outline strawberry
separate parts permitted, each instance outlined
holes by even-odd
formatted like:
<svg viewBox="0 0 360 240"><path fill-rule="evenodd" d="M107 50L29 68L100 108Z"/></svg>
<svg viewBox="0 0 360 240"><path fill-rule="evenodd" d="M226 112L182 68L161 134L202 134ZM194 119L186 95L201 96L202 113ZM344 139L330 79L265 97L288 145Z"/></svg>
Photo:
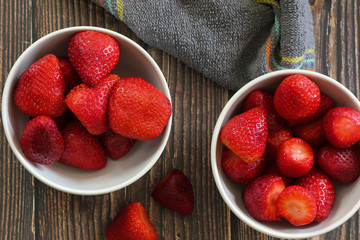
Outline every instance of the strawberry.
<svg viewBox="0 0 360 240"><path fill-rule="evenodd" d="M101 136L101 140L104 146L105 152L110 158L114 160L118 160L129 152L136 142L136 140L134 139L128 138L121 135L117 134L110 130L109 130Z"/></svg>
<svg viewBox="0 0 360 240"><path fill-rule="evenodd" d="M65 102L69 108L77 117L86 128L91 134L98 135L106 132L109 128L107 117L108 102L111 90L114 85L120 78L114 74L110 74L103 79L99 84L93 86L89 86L83 83L77 86L70 91L65 100Z"/></svg>
<svg viewBox="0 0 360 240"><path fill-rule="evenodd" d="M280 177L272 175L261 175L246 185L243 195L244 204L251 216L258 220L263 221L279 221L281 218L276 209L276 202L279 195L285 188L285 185L283 181Z"/></svg>
<svg viewBox="0 0 360 240"><path fill-rule="evenodd" d="M257 107L245 112L240 114L230 119L222 128L219 135L219 139L225 146L231 150L237 155L244 161L248 163L254 162L258 159L264 154L266 145L266 141L268 133L266 115L266 110L261 107Z"/></svg>
<svg viewBox="0 0 360 240"><path fill-rule="evenodd" d="M296 127L294 129L295 136L296 136L302 139L311 145L312 147L317 148L321 146L327 141L325 135L322 124L322 119L319 119L309 124L304 125Z"/></svg>
<svg viewBox="0 0 360 240"><path fill-rule="evenodd" d="M292 138L287 140L283 143L278 150L276 164L279 169L285 176L292 177L298 177L304 175L310 171L314 164L314 158L313 151L310 145L303 140L299 138Z"/></svg>
<svg viewBox="0 0 360 240"><path fill-rule="evenodd" d="M350 183L355 181L359 177L360 173L360 146L356 144L348 148L342 148L344 149L337 148L329 144L324 146L320 148L317 161L321 169L333 179L341 183Z"/></svg>
<svg viewBox="0 0 360 240"><path fill-rule="evenodd" d="M296 179L295 185L301 186L311 191L314 196L316 200L317 209L317 213L314 221L319 222L325 220L328 216L334 202L335 198L335 188L332 182L328 176L319 169L312 169L309 173Z"/></svg>
<svg viewBox="0 0 360 240"><path fill-rule="evenodd" d="M266 160L265 155L261 156L260 158L255 161L251 163L247 163L242 160L235 154L230 150L228 148L224 148L222 155L221 164L224 171L227 176L232 180L240 184L245 184L249 182L253 179L258 176L262 173L266 166Z"/></svg>
<svg viewBox="0 0 360 240"><path fill-rule="evenodd" d="M115 132L126 137L146 141L153 140L159 136L165 127L167 125L171 115L171 103L165 94L143 79L139 77L126 77L119 80L114 86L110 96L108 110L109 108L108 116L110 128Z"/></svg>
<svg viewBox="0 0 360 240"><path fill-rule="evenodd" d="M268 155L268 159L270 163L274 163L276 162L277 152L282 143L287 140L293 137L292 131L290 129L286 128L284 128L273 134L269 136L268 135L267 142L266 151Z"/></svg>
<svg viewBox="0 0 360 240"><path fill-rule="evenodd" d="M357 111L350 108L342 107L337 107L328 111L328 113L324 116L323 121L323 126L326 137L330 143L336 147L340 148L344 148L349 147L353 145L360 140L360 113Z"/></svg>
<svg viewBox="0 0 360 240"><path fill-rule="evenodd" d="M268 93L265 92L260 90L255 90L249 94L246 98L242 107L242 112L245 112L253 108L258 107L263 107L266 111L267 115L268 127L269 135L270 135L280 130L284 127L285 123L285 121L276 111L274 107L273 100L273 96Z"/></svg>
<svg viewBox="0 0 360 240"><path fill-rule="evenodd" d="M175 168L174 168L156 185L151 194L151 195L157 202L166 207L176 212L184 215L188 215L193 212L194 200L194 194L192 184L184 174L183 172Z"/></svg>
<svg viewBox="0 0 360 240"><path fill-rule="evenodd" d="M81 83L81 81L80 77L73 66L71 64L69 59L67 58L60 58L59 61L60 67L62 71L65 83L65 93L67 93L73 88Z"/></svg>
<svg viewBox="0 0 360 240"><path fill-rule="evenodd" d="M56 56L49 54L34 63L22 73L14 89L13 97L15 105L24 113L30 116L46 115L52 117L56 117L62 115L67 108L64 101L65 97L65 84L59 62Z"/></svg>
<svg viewBox="0 0 360 240"><path fill-rule="evenodd" d="M139 202L132 202L124 207L116 216L112 221L106 228L106 238L109 240L155 240L159 237L154 226L151 222L148 214L144 206Z"/></svg>
<svg viewBox="0 0 360 240"><path fill-rule="evenodd" d="M73 167L86 170L97 170L105 167L107 162L107 158L100 140L98 136L90 134L82 125L78 120L74 120L67 125L61 132L63 136L65 144L65 149L59 161L61 163Z"/></svg>
<svg viewBox="0 0 360 240"><path fill-rule="evenodd" d="M321 93L319 107L315 113L307 117L296 120L288 120L288 125L291 126L298 126L311 123L323 117L329 110L333 108L335 104L333 99L330 97L326 95Z"/></svg>
<svg viewBox="0 0 360 240"><path fill-rule="evenodd" d="M45 165L51 165L55 162L59 160L64 150L64 141L62 136L56 125L55 121L51 117L45 116L38 116L28 122L25 127L22 133L21 138L21 148L24 154L28 160Z"/></svg>
<svg viewBox="0 0 360 240"><path fill-rule="evenodd" d="M320 102L320 91L316 84L306 77L302 75L292 75L285 78L280 84L277 88L274 95L274 105L277 112L284 118L288 120L295 120L306 117L310 116L316 112L319 106Z"/></svg>
<svg viewBox="0 0 360 240"><path fill-rule="evenodd" d="M281 177L284 182L285 186L289 186L292 185L293 181L293 178L288 177L281 173L281 172L277 167L276 165L272 165L267 167L266 167L263 173L263 175L272 175Z"/></svg>
<svg viewBox="0 0 360 240"><path fill-rule="evenodd" d="M118 62L120 54L120 49L118 44L114 38L107 34L89 30L76 33L71 39L68 46L68 54L70 61L80 76L83 82L90 85L94 85L98 83L113 70Z"/></svg>
<svg viewBox="0 0 360 240"><path fill-rule="evenodd" d="M316 216L317 210L316 200L314 196L310 191L303 187L299 186L289 186L282 191L278 197L276 203L276 208L279 214L286 219L292 224L296 226L300 226L308 224L312 222Z"/></svg>
<svg viewBox="0 0 360 240"><path fill-rule="evenodd" d="M67 125L69 123L73 120L75 119L75 117L73 113L68 109L66 109L66 110L62 115L55 118L53 118L56 123L57 126L59 130L60 130L64 129Z"/></svg>

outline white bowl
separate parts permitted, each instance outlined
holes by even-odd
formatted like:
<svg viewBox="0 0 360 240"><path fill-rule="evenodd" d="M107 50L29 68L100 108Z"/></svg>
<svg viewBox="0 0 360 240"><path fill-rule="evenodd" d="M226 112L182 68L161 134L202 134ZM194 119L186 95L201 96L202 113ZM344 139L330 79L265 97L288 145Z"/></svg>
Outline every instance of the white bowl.
<svg viewBox="0 0 360 240"><path fill-rule="evenodd" d="M262 222L255 219L250 215L244 205L242 197L242 193L244 186L232 182L225 174L221 166L221 156L223 148L223 144L218 140L219 132L223 125L234 116L240 113L240 109L242 102L247 95L254 90L259 89L275 92L273 91L285 77L294 74L302 74L306 76L316 83L322 92L328 95L334 99L337 106L345 106L360 111L360 102L347 88L335 80L322 74L310 71L302 70L283 70L269 73L259 77L242 87L227 103L219 116L213 132L211 147L211 162L213 175L218 189L226 204L237 217L251 227L265 234L279 238L308 238L323 234L332 230L344 223L360 208L360 178L353 183L348 185L342 185L335 183L336 193L335 201L332 209L327 219L320 223L312 223L308 225L300 227L293 226L284 219L279 222L272 223Z"/></svg>
<svg viewBox="0 0 360 240"><path fill-rule="evenodd" d="M155 140L146 142L138 141L128 154L121 159L116 161L109 160L105 168L95 171L87 171L73 168L57 163L50 166L45 166L28 161L25 157L20 146L20 137L29 117L20 112L14 104L12 98L13 89L20 75L33 63L45 55L51 53L59 57L67 56L67 48L70 38L77 32L85 30L93 30L105 33L115 38L120 47L120 57L119 62L116 67L112 72L122 77L129 76L140 76L160 90L172 101L166 80L158 66L148 53L137 44L128 38L114 31L96 27L82 27L71 27L56 31L41 38L24 51L15 63L10 72L7 79L3 90L2 103L2 117L3 125L8 142L16 157L31 174L44 183L56 189L73 194L86 195L95 195L108 193L126 187L140 178L156 163L163 151L167 143L171 128L172 116L169 120L168 124L160 136Z"/></svg>

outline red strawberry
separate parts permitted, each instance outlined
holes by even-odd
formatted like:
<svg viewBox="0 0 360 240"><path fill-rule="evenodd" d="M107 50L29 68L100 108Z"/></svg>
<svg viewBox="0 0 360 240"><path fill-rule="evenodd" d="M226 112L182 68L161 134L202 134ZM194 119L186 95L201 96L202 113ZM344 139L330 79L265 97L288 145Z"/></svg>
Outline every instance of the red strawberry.
<svg viewBox="0 0 360 240"><path fill-rule="evenodd" d="M303 140L299 138L292 138L287 140L282 144L278 150L276 164L279 169L285 176L292 177L298 177L304 175L310 171L314 164L314 158L313 151L310 145Z"/></svg>
<svg viewBox="0 0 360 240"><path fill-rule="evenodd" d="M302 75L292 75L285 78L280 84L277 88L274 95L274 105L277 112L284 118L288 120L295 120L306 117L310 116L316 112L319 106L320 102L320 91L316 84L306 77Z"/></svg>
<svg viewBox="0 0 360 240"><path fill-rule="evenodd" d="M272 175L261 175L246 185L246 187L243 193L243 197L244 203L247 209L251 216L258 220L263 221L279 221L281 218L276 209L276 201L280 193L285 189L285 185L283 181L280 177Z"/></svg>
<svg viewBox="0 0 360 240"><path fill-rule="evenodd" d="M330 109L334 107L335 104L333 99L330 97L326 95L321 93L321 95L320 104L318 109L315 113L310 116L296 120L288 120L288 125L291 126L298 126L311 123L323 117Z"/></svg>
<svg viewBox="0 0 360 240"><path fill-rule="evenodd" d="M342 183L350 183L355 181L359 177L360 173L360 147L356 144L351 147L342 149L335 147L329 144L324 146L320 148L318 155L318 163L320 167L324 172L328 174L330 178Z"/></svg>
<svg viewBox="0 0 360 240"><path fill-rule="evenodd" d="M281 177L284 182L285 186L289 186L292 185L293 181L293 178L288 177L281 173L281 172L277 167L276 165L271 165L264 169L263 175L272 175Z"/></svg>
<svg viewBox="0 0 360 240"><path fill-rule="evenodd" d="M335 199L335 188L332 182L327 175L319 169L313 169L305 175L300 177L296 179L295 185L301 186L311 191L314 196L316 200L317 209L317 213L315 219L316 222L320 222L326 219L331 209Z"/></svg>
<svg viewBox="0 0 360 240"><path fill-rule="evenodd" d="M283 190L280 194L277 199L276 204L276 208L279 214L286 219L292 224L296 226L300 226L308 224L312 222L316 216L317 211L316 200L311 191L303 187L299 186L290 186Z"/></svg>
<svg viewBox="0 0 360 240"><path fill-rule="evenodd" d="M224 148L221 161L222 167L227 176L232 180L240 184L245 184L249 182L253 179L261 174L265 168L266 164L266 159L264 155L255 161L251 163L247 163L242 160L235 154L230 150L228 148Z"/></svg>
<svg viewBox="0 0 360 240"><path fill-rule="evenodd" d="M63 136L65 144L65 149L59 161L60 163L77 168L87 170L97 170L105 167L107 162L107 158L100 140L98 136L92 135L82 125L78 120L74 120L67 125L62 131Z"/></svg>
<svg viewBox="0 0 360 240"><path fill-rule="evenodd" d="M177 212L181 214L186 215L193 213L194 195L193 188L191 183L188 179L183 173L183 172L175 168L168 173L155 187L152 192L151 195L157 202L173 211Z"/></svg>
<svg viewBox="0 0 360 240"><path fill-rule="evenodd" d="M94 85L98 83L113 70L118 62L120 54L120 49L118 44L114 38L107 34L95 31L88 30L77 33L71 38L68 48L68 53L70 61L80 76L83 82L90 85Z"/></svg>
<svg viewBox="0 0 360 240"><path fill-rule="evenodd" d="M260 90L256 90L252 92L246 97L246 98L244 103L242 107L242 112L245 112L253 108L258 107L263 107L266 111L267 115L268 127L269 134L272 134L280 130L284 127L285 121L276 111L274 107L273 100L273 96L270 95L270 94Z"/></svg>
<svg viewBox="0 0 360 240"><path fill-rule="evenodd" d="M134 139L128 138L121 135L117 134L110 130L101 136L101 139L104 146L105 152L110 158L114 160L118 160L129 152L136 142L136 140Z"/></svg>
<svg viewBox="0 0 360 240"><path fill-rule="evenodd" d="M61 69L60 70L59 60L53 54L48 54L31 65L20 77L15 87L13 98L16 106L24 113L31 116L46 115L52 117L56 117L62 115L67 108L64 101L65 97L65 84Z"/></svg>
<svg viewBox="0 0 360 240"><path fill-rule="evenodd" d="M111 130L126 137L146 141L152 140L158 137L168 123L171 115L171 103L165 94L143 79L139 77L126 77L119 80L114 86L110 96L108 117Z"/></svg>
<svg viewBox="0 0 360 240"><path fill-rule="evenodd" d="M264 154L266 145L266 141L268 133L266 116L266 112L264 108L260 107L256 107L244 113L239 114L228 121L222 128L219 135L219 139L225 146L231 150L237 155L244 161L248 163L254 162L258 159Z"/></svg>
<svg viewBox="0 0 360 240"><path fill-rule="evenodd" d="M117 215L108 226L106 230L106 238L109 240L155 240L159 237L154 226L151 222L148 214L144 206L139 202L134 202L125 206Z"/></svg>
<svg viewBox="0 0 360 240"><path fill-rule="evenodd" d="M323 121L323 126L326 137L330 143L336 147L340 148L344 148L349 147L353 145L360 140L360 113L357 111L349 108L341 107L337 107L328 111L328 113L324 116Z"/></svg>
<svg viewBox="0 0 360 240"><path fill-rule="evenodd" d="M28 160L45 165L50 165L59 160L64 150L64 141L60 132L57 127L55 121L51 117L45 116L38 116L28 122L25 127L22 133L21 140L21 147L24 154Z"/></svg>
<svg viewBox="0 0 360 240"><path fill-rule="evenodd" d="M120 78L116 74L111 74L106 77L98 84L93 86L89 86L83 83L77 86L70 91L65 100L65 102L68 106L70 110L74 113L81 122L91 134L98 135L106 132L109 128L107 117L108 102L109 100L111 90L114 85Z"/></svg>
<svg viewBox="0 0 360 240"><path fill-rule="evenodd" d="M58 128L60 130L64 129L71 121L75 119L75 117L73 113L68 109L60 116L55 118L54 117L54 122L55 121Z"/></svg>
<svg viewBox="0 0 360 240"><path fill-rule="evenodd" d="M60 58L59 61L60 66L62 71L65 82L65 93L67 93L73 88L81 83L81 81L80 77L76 71L71 64L68 58Z"/></svg>
<svg viewBox="0 0 360 240"><path fill-rule="evenodd" d="M293 137L293 135L290 129L286 128L284 128L277 132L269 136L268 135L267 141L266 152L267 150L268 158L269 162L274 163L276 162L277 152L282 143L287 140Z"/></svg>
<svg viewBox="0 0 360 240"><path fill-rule="evenodd" d="M310 144L312 147L317 148L323 145L326 141L326 139L322 124L322 119L319 119L312 123L296 127L294 130L295 135Z"/></svg>

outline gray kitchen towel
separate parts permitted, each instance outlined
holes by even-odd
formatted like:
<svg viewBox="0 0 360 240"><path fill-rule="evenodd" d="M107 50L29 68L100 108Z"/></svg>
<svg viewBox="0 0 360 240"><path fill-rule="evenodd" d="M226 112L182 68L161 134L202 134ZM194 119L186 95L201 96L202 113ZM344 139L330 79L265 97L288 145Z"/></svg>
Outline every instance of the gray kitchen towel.
<svg viewBox="0 0 360 240"><path fill-rule="evenodd" d="M169 53L182 61L208 78L229 89L236 90L249 81L265 73L283 69L308 69L313 70L315 60L312 17L308 0L91 0L103 7L117 18L123 21L136 35L146 43Z"/></svg>

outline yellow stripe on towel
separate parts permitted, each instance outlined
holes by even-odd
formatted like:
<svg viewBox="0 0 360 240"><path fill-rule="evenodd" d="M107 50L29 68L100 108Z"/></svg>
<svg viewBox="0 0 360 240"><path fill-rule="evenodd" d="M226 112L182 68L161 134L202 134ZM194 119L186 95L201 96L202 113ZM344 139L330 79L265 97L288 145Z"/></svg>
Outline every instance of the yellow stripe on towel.
<svg viewBox="0 0 360 240"><path fill-rule="evenodd" d="M280 55L281 61L285 62L296 63L302 61L305 55L304 55L297 57L286 57L282 56L279 49L277 49L278 53L279 57ZM315 49L309 49L305 51L305 54L307 54L315 51L313 50Z"/></svg>
<svg viewBox="0 0 360 240"><path fill-rule="evenodd" d="M274 0L253 0L253 2L260 3L268 4L273 5L280 9L280 6L278 2Z"/></svg>
<svg viewBox="0 0 360 240"><path fill-rule="evenodd" d="M123 21L123 5L122 0L117 0L117 13L120 20Z"/></svg>

